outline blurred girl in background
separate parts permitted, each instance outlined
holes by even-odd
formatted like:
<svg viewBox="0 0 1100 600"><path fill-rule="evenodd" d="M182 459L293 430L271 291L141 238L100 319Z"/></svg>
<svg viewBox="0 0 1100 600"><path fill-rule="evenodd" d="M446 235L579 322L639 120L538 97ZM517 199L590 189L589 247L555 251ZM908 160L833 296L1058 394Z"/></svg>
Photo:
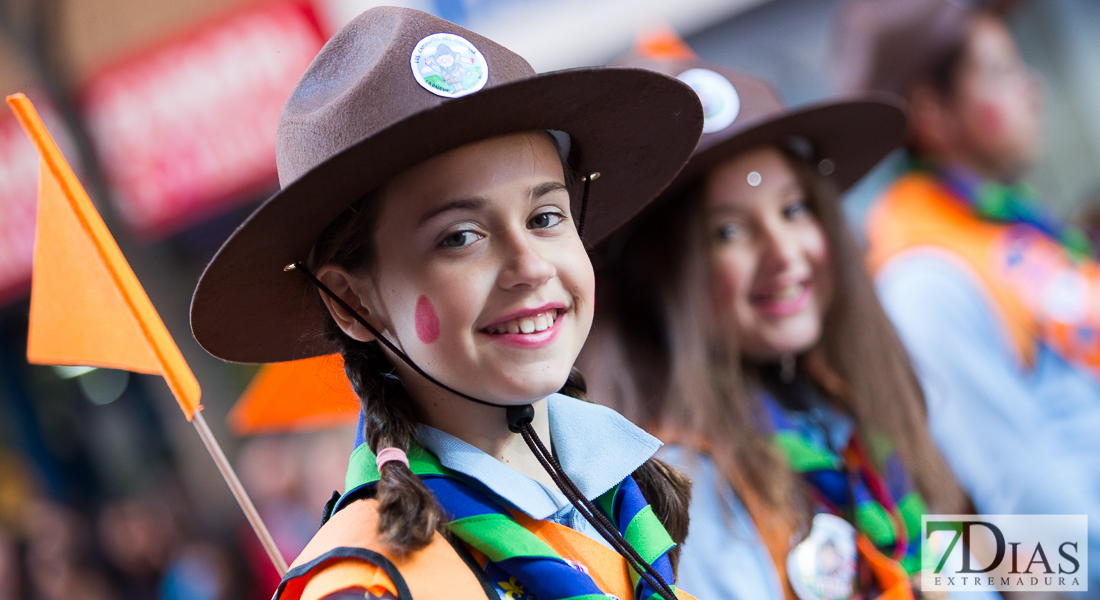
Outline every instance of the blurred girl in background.
<svg viewBox="0 0 1100 600"><path fill-rule="evenodd" d="M967 502L928 436L923 394L904 350L876 298L859 251L844 223L838 196L899 143L906 123L901 109L888 101L869 97L788 110L764 81L699 61L683 50L672 56L631 62L679 77L699 92L706 115L704 134L689 164L666 194L627 230L616 235L605 248L594 332L580 362L596 398L614 398L614 406L672 444L660 454L693 478L692 527L681 558L680 576L683 587L704 598L792 598L904 597L910 593L908 576L918 573L920 516L930 508L949 513L964 511Z"/></svg>

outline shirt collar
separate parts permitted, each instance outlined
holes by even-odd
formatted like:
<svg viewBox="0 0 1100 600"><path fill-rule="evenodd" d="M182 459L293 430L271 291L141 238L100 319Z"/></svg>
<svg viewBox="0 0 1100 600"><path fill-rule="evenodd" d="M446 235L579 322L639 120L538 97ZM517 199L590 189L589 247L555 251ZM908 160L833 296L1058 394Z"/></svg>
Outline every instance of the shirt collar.
<svg viewBox="0 0 1100 600"><path fill-rule="evenodd" d="M650 458L662 443L610 408L554 393L547 399L552 448L563 469L587 499L594 500L626 478ZM472 478L510 507L521 511L536 519L546 519L571 506L566 497L557 489L550 489L501 462L492 456L454 436L426 425L419 425L417 437L420 443L437 457L443 466Z"/></svg>

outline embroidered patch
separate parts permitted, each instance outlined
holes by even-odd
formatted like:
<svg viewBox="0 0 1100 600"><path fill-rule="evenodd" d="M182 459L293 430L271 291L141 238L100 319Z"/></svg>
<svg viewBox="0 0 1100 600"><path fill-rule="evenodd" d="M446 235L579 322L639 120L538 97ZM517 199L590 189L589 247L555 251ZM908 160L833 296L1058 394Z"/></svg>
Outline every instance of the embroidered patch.
<svg viewBox="0 0 1100 600"><path fill-rule="evenodd" d="M847 521L832 514L815 514L809 535L789 553L787 561L788 576L796 595L802 600L842 600L853 596L856 576L858 550L855 543L856 531Z"/></svg>
<svg viewBox="0 0 1100 600"><path fill-rule="evenodd" d="M740 101L738 93L732 83L722 75L712 70L701 68L694 68L681 73L677 78L692 88L700 98L704 113L704 122L703 133L713 133L724 129L731 125L739 114L740 106Z"/></svg>
<svg viewBox="0 0 1100 600"><path fill-rule="evenodd" d="M473 44L461 36L447 33L437 33L427 36L418 42L411 55L411 66L414 77L419 84L427 90L442 97L455 98L470 94L482 89L487 81L489 71L485 58Z"/></svg>

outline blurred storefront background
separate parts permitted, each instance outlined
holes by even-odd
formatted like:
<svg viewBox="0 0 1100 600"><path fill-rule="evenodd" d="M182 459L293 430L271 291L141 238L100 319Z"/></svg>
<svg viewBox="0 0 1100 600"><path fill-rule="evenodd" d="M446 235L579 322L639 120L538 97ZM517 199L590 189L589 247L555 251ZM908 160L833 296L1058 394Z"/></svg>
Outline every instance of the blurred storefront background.
<svg viewBox="0 0 1100 600"><path fill-rule="evenodd" d="M347 20L376 3L355 0L0 0L0 93L25 92L37 104L203 386L205 414L290 559L317 528L322 505L341 484L353 433L345 428L241 438L229 431L225 416L257 371L255 367L225 364L206 355L191 337L188 324L189 297L204 264L245 214L277 187L273 138L281 104L317 49ZM37 156L7 109L0 109L0 598L186 598L269 597L277 580L200 442L160 379L106 370L82 371L28 365L24 357L37 182ZM400 4L429 11L486 35L521 53L540 71L608 62L628 49L638 32L671 25L705 59L767 77L792 105L833 94L831 38L834 0L413 0ZM1100 3L1090 0L1048 0L1024 3L1011 18L1025 57L1046 79L1048 150L1032 178L1059 215L1076 218L1100 204ZM875 175L847 204L858 222Z"/></svg>

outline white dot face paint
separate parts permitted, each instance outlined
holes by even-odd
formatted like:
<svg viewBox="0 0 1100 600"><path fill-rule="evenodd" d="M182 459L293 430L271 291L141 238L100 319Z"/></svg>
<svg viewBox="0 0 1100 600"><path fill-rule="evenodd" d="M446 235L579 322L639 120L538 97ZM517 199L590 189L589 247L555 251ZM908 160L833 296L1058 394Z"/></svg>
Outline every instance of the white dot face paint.
<svg viewBox="0 0 1100 600"><path fill-rule="evenodd" d="M756 187L760 185L762 181L762 176L757 171L753 171L748 174L747 179L748 184L753 187Z"/></svg>

